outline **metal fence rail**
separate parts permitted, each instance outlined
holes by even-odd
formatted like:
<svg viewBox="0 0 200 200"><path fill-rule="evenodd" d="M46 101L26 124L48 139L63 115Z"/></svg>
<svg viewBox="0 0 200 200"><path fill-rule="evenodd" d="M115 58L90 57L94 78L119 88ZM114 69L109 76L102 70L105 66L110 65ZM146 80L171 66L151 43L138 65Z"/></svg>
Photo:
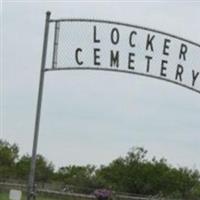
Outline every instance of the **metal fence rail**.
<svg viewBox="0 0 200 200"><path fill-rule="evenodd" d="M37 194L39 195L41 194L49 196L62 197L68 197L71 199L75 199L94 200L97 198L92 194L85 194L73 192L68 192L56 190L54 190L50 187L52 189L42 188L38 188L37 190ZM0 192L3 192L8 191L11 189L17 189L22 191L25 193L27 192L27 188L26 184L21 184L5 182L0 182ZM118 193L114 194L113 200L161 200L161 198L157 198L149 196L150 197L148 197L133 195L116 194Z"/></svg>

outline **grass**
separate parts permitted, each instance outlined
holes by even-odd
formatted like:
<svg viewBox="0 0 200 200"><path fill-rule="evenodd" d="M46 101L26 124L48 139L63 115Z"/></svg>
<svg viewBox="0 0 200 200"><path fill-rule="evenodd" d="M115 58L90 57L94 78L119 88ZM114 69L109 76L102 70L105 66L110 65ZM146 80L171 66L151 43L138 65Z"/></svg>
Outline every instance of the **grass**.
<svg viewBox="0 0 200 200"><path fill-rule="evenodd" d="M8 194L4 193L0 193L0 200L9 200L9 198Z"/></svg>
<svg viewBox="0 0 200 200"><path fill-rule="evenodd" d="M47 197L39 196L38 195L37 200L58 200L61 198L55 197ZM7 193L0 193L0 200L9 200L9 194ZM24 195L23 195L21 200L26 200L26 196ZM63 200L67 198L62 198Z"/></svg>

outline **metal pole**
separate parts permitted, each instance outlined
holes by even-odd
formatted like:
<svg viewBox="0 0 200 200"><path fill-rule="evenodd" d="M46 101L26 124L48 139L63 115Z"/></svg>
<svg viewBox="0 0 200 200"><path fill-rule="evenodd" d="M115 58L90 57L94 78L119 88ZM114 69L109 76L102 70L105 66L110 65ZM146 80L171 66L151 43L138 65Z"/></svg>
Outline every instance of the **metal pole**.
<svg viewBox="0 0 200 200"><path fill-rule="evenodd" d="M27 199L28 200L36 199L35 198L35 189L34 185L35 179L36 158L38 141L39 131L40 120L41 108L43 91L44 77L46 60L47 46L48 42L49 24L50 17L51 13L49 12L50 11L46 12L46 18L44 34L43 47L41 65L40 77L39 86L38 97L36 114L34 132L34 137L32 151L32 157L30 171L28 184Z"/></svg>

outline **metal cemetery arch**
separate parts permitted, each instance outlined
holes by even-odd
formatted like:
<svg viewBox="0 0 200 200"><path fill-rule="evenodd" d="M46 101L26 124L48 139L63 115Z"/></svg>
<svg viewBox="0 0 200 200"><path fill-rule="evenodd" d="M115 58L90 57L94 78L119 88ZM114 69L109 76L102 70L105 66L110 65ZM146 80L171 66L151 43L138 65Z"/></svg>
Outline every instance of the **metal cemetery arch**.
<svg viewBox="0 0 200 200"><path fill-rule="evenodd" d="M38 140L41 108L42 97L45 72L64 70L97 70L118 72L122 73L126 73L148 77L166 81L183 87L199 94L200 94L200 59L199 63L195 63L196 58L200 58L200 44L196 43L174 35L148 28L124 23L101 20L87 19L50 19L50 12L46 12L46 21L44 35L43 48L41 66L40 77L37 106L35 124L31 166L28 187L27 200L35 199L35 185L34 187L35 177L36 157ZM83 51L80 47L75 49L74 53L76 64L65 64L61 67L57 67L59 59L58 51L59 49L59 37L60 23L69 22L73 24L85 24L83 23L93 24L94 32L93 39L99 46L100 40L97 36L97 32L96 25L101 24L114 27L111 32L111 42L115 48L119 41L119 30L115 27L125 27L124 34L125 36L127 30L131 28L131 31L128 38L129 44L127 55L128 59L124 62L122 58L122 66L119 66L119 51L110 50L110 67L101 67L99 51L100 53L100 48L93 49L94 65L83 65L83 60L80 61L80 54L82 55ZM139 67L145 71L135 70L135 53L130 52L130 48L135 49L135 43L131 40L136 37L139 31L141 31L142 42L145 38L143 32L146 34L145 52L150 52L144 58L146 61L145 70L142 65L141 67ZM153 71L150 64L153 59L154 50L153 41L156 37L164 36L167 38L161 38L164 42L162 48L162 55L158 54L157 57L164 57L161 60L161 67L157 64L160 74L150 73L150 71ZM52 68L45 68L48 39L49 27L50 22L55 24L54 43ZM173 58L170 62L172 64L177 63L175 70L171 72L175 78L168 78L166 73L167 69L166 64L168 64L169 49L171 42L170 38L176 40L174 47L179 46L179 51L177 54L177 58L176 63ZM195 68L183 67L187 59L191 54L195 58L192 62ZM188 44L192 50L191 53L188 57ZM139 55L140 57L144 51L140 50ZM156 48L161 49L159 42ZM185 74L189 77L183 80ZM107 58L108 52L107 52L104 57ZM64 51L67 47L63 47ZM123 67L127 64L127 68ZM87 58L92 56L90 54ZM122 55L123 58L127 56ZM141 50L141 45L139 43L140 48ZM107 49L107 42L106 47Z"/></svg>

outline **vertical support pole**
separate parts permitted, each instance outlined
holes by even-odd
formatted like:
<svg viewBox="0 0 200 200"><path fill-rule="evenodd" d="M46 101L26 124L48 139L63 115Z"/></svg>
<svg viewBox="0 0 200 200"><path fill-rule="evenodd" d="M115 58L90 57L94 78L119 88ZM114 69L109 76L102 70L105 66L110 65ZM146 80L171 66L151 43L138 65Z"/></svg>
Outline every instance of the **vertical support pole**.
<svg viewBox="0 0 200 200"><path fill-rule="evenodd" d="M28 184L27 199L28 200L36 199L35 198L35 183L34 185L35 180L35 176L36 160L37 149L39 132L40 119L41 109L42 100L43 92L44 76L45 70L44 72L46 61L46 57L48 40L49 26L49 22L51 13L49 12L50 11L46 12L46 18L44 34L43 47L41 63L40 77L39 86L38 96L36 114L34 131L34 135L32 151L32 157L30 171Z"/></svg>

